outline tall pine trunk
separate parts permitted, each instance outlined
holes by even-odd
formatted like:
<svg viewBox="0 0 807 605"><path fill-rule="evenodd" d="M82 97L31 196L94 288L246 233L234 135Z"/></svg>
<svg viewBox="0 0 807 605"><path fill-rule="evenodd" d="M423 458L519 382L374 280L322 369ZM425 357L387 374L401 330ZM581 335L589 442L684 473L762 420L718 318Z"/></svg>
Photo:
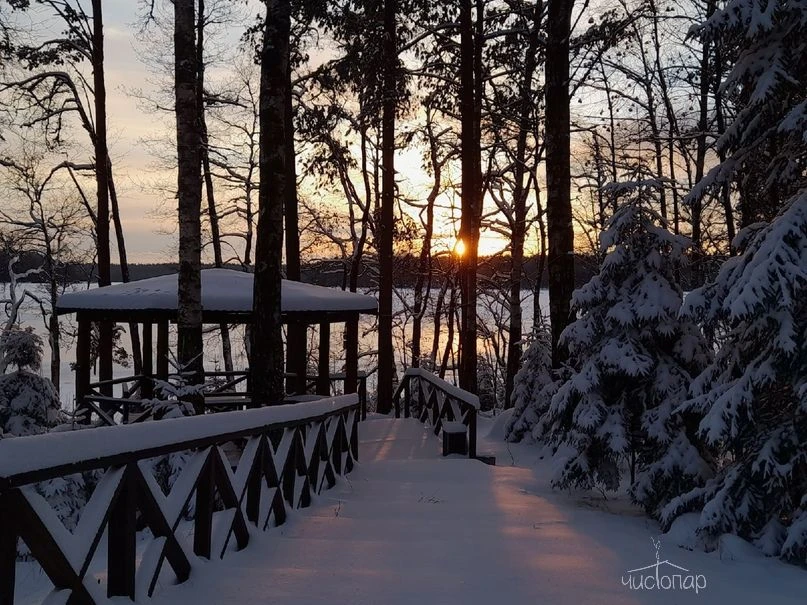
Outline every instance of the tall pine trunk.
<svg viewBox="0 0 807 605"><path fill-rule="evenodd" d="M482 22L482 2L476 2L476 25L473 18L472 0L462 0L460 7L460 103L461 125L461 168L462 172L460 237L464 245L464 254L459 260L460 304L461 308L459 378L460 387L472 393L477 393L477 268L479 235L482 207L480 99L481 79L481 48L482 38L477 31Z"/></svg>
<svg viewBox="0 0 807 605"><path fill-rule="evenodd" d="M95 136L94 147L97 202L96 217L98 284L100 287L111 285L111 269L109 227L110 223L109 200L109 182L107 132L105 76L104 71L104 42L102 0L92 0L93 16L93 41L92 50L95 126ZM99 377L102 381L111 379L113 374L112 349L113 345L113 323L103 321L100 325L99 342ZM104 394L111 395L111 391L106 388Z"/></svg>
<svg viewBox="0 0 807 605"><path fill-rule="evenodd" d="M395 0L384 0L383 12L384 32L383 48L384 62L382 120L382 190L379 235L379 321L377 409L379 413L389 413L392 403L394 367L394 352L392 338L393 245L394 220L393 216L395 177L394 169L396 92L396 37L395 26L396 4Z"/></svg>
<svg viewBox="0 0 807 605"><path fill-rule="evenodd" d="M504 407L509 408L514 385L514 378L520 366L522 351L522 328L521 283L523 274L524 246L526 234L527 202L529 188L525 183L527 151L527 140L530 130L530 117L532 109L532 82L536 65L536 58L540 37L540 24L543 11L543 1L538 1L534 8L526 53L519 98L518 131L514 171L513 212L513 224L511 238L511 260L509 306L510 310L508 347L506 365Z"/></svg>
<svg viewBox="0 0 807 605"><path fill-rule="evenodd" d="M569 323L571 298L574 287L574 240L570 188L571 182L570 159L570 116L569 99L570 89L569 42L572 11L574 0L548 0L548 32L546 66L546 92L545 128L546 150L548 257L547 262L549 286L553 363L556 367L566 358L558 344L560 334Z"/></svg>
<svg viewBox="0 0 807 605"><path fill-rule="evenodd" d="M290 280L301 281L301 267L298 204L296 185L297 176L296 172L294 130L294 109L291 91L285 100L285 107L286 122L290 130L286 143L287 165L289 182L295 185L287 189L284 208L286 265L286 277ZM296 370L307 365L307 325L296 323L292 323L287 326L286 361L287 372L292 373ZM290 392L305 392L305 376L294 379L290 379L288 383ZM346 381L345 392L355 392L355 386L350 390L350 381Z"/></svg>
<svg viewBox="0 0 807 605"><path fill-rule="evenodd" d="M253 401L260 405L281 403L284 395L283 372L284 368L281 315L281 300L283 232L283 209L289 194L288 188L297 186L289 177L288 138L293 135L286 106L290 102L291 90L289 64L290 0L267 0L261 55L260 110L259 205L256 236L254 298L250 369L254 396Z"/></svg>
<svg viewBox="0 0 807 605"><path fill-rule="evenodd" d="M205 16L205 0L198 0L198 12L196 22L197 91L197 109L199 113L199 121L201 144L201 157L208 216L211 235L211 243L214 253L214 266L219 269L224 266L218 213L215 201L215 193L211 169L209 142L204 95L205 69L204 54ZM219 325L222 342L222 349L225 371L233 371L232 349L229 326L225 321Z"/></svg>
<svg viewBox="0 0 807 605"><path fill-rule="evenodd" d="M191 372L193 382L201 382L203 369L202 307L201 302L201 142L197 96L196 46L195 33L195 0L174 0L175 107L177 131L179 242L178 313L178 361L184 371ZM197 403L197 413L203 412L203 405Z"/></svg>

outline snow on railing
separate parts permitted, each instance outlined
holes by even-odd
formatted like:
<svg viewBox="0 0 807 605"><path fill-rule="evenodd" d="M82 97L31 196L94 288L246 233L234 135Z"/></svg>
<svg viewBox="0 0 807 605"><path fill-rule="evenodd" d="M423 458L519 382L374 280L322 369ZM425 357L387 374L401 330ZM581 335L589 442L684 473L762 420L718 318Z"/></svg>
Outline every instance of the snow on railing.
<svg viewBox="0 0 807 605"><path fill-rule="evenodd" d="M17 542L21 538L54 586L54 592L71 603L93 604L104 599L98 588L105 583L107 596L127 596L138 600L152 594L166 560L180 583L188 577L197 557L220 558L229 550L245 548L253 531L284 523L289 510L310 505L312 494L333 486L337 476L351 471L358 456L359 397L355 394L304 403L135 424L0 440L0 605L14 603ZM36 485L90 471L100 476L73 532L69 532ZM157 461L182 453L187 458L169 489L160 485L153 471ZM95 556L104 533L108 542L105 556ZM137 545L148 537L150 542L143 551ZM137 534L147 528L151 536ZM184 544L189 533L192 544Z"/></svg>
<svg viewBox="0 0 807 605"><path fill-rule="evenodd" d="M446 432L450 429L453 434L459 425L465 425L466 441L463 452L472 458L476 457L477 431L477 414L481 404L477 396L451 384L425 369L419 368L408 368L404 373L403 377L393 397L395 416L408 418L413 416L423 422L429 422L436 436L444 432L444 454L453 452L447 452Z"/></svg>

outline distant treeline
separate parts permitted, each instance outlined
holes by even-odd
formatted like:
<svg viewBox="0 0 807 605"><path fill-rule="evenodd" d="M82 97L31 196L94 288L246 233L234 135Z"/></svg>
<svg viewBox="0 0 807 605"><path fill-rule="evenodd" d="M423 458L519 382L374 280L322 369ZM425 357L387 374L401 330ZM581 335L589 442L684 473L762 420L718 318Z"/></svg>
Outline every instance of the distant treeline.
<svg viewBox="0 0 807 605"><path fill-rule="evenodd" d="M304 263L302 269L302 281L330 287L342 287L345 279L345 262L335 259ZM509 272L509 257L499 255L479 259L480 287L507 287L507 279ZM413 287L417 275L418 259L410 255L397 257L395 263L395 278L397 287ZM129 265L130 280L138 280L177 272L177 265L173 263L138 263ZM682 268L680 281L686 290L696 287L704 276L708 277L724 258L707 257L701 261L703 269L698 279L690 267ZM60 281L75 282L95 282L97 278L95 266L86 264L67 265L61 269ZM597 271L597 259L589 255L575 255L575 277L576 287L585 284ZM374 256L367 256L359 281L359 287L366 288L374 286L376 282ZM33 253L21 255L14 271L21 273L29 269L34 269L42 265L41 258ZM537 274L539 262L538 256L525 260L523 286L528 288L533 284ZM438 286L450 270L449 259L434 260L438 268L433 276L433 286ZM7 283L10 279L8 268L10 258L9 254L0 254L0 282ZM112 265L111 274L113 283L123 281L119 265ZM34 282L44 281L44 275L34 273L23 281ZM242 270L241 265L228 265L231 270ZM546 268L544 266L543 287L547 286Z"/></svg>

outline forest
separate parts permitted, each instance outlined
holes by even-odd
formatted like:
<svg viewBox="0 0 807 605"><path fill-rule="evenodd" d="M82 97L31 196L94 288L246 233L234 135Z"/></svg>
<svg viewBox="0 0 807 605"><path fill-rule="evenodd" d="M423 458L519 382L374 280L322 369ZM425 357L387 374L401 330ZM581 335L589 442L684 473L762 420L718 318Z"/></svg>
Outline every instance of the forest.
<svg viewBox="0 0 807 605"><path fill-rule="evenodd" d="M697 510L702 547L713 550L720 535L731 532L753 542L767 555L807 565L807 4L791 0L248 0L140 0L125 33L131 59L146 67L150 80L113 90L107 87L109 29L102 0L1 0L0 19L0 252L8 265L2 347L16 347L21 304L32 304L40 314L52 361L76 334L53 312L59 296L78 282L110 285L114 263L124 283L130 280L132 238L125 204L139 195L153 201L146 229L171 233L170 263L179 272L178 365L201 377L204 340L212 331L201 322L201 266L234 267L256 274L249 359L255 396L269 402L283 400L283 372L305 355L306 328L280 326L280 279L309 281L312 271L345 291L372 291L378 297L377 342L367 346L356 321L345 325L344 351L364 346L358 362L376 378L375 408L387 413L404 366L427 368L482 398L485 409L510 414L506 439L549 445L562 462L552 484L561 489L628 490L632 499L667 530L680 516ZM98 374L112 378L115 349L141 350L138 333L102 321L98 328ZM115 104L120 95L136 101L138 122L151 127L131 146L149 158L148 168L135 167L118 139L127 119ZM212 328L226 357L232 349L230 325ZM50 380L59 388L59 364L51 362Z"/></svg>

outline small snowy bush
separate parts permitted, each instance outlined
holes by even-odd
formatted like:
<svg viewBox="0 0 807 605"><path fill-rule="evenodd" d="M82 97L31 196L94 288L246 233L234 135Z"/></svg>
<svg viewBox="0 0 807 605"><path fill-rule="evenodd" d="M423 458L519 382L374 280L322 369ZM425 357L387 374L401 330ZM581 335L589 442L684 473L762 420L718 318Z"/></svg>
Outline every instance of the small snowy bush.
<svg viewBox="0 0 807 605"><path fill-rule="evenodd" d="M15 328L4 331L0 336L0 354L2 354L2 362L4 367L14 366L19 370L28 369L37 372L41 366L41 360L43 352L43 341L38 335L34 333L32 327L22 329Z"/></svg>
<svg viewBox="0 0 807 605"><path fill-rule="evenodd" d="M159 420L185 417L194 415L193 402L201 399L209 384L189 384L186 373L176 359L169 358L169 362L174 372L167 381L155 380L155 398L142 401L145 410L150 410L154 419ZM165 493L169 493L191 454L190 452L177 452L152 460L151 468L156 480Z"/></svg>
<svg viewBox="0 0 807 605"><path fill-rule="evenodd" d="M722 533L733 533L756 542L767 552L807 564L807 330L807 192L803 192L769 227L738 235L738 244L749 241L742 255L726 261L715 281L689 294L683 312L701 321L709 332L719 335L722 345L715 359L692 384L692 398L680 407L682 412L700 416L699 430L705 442L721 450L719 473L705 485L686 492L665 507L663 521L668 525L682 513L701 510L699 532L713 546Z"/></svg>
<svg viewBox="0 0 807 605"><path fill-rule="evenodd" d="M540 323L535 329L529 341L521 361L521 367L515 376L511 401L513 412L505 433L506 439L511 442L518 442L528 435L537 440L542 437L545 427L542 421L547 410L556 386L552 373L552 359L551 336L548 326Z"/></svg>
<svg viewBox="0 0 807 605"><path fill-rule="evenodd" d="M53 429L62 421L61 406L58 394L50 380L35 373L41 366L43 343L30 327L25 329L13 328L0 334L0 353L7 367L17 367L16 371L0 376L0 427L5 438L22 437L41 434ZM68 529L74 529L88 497L88 476L77 474L38 483L35 488L45 498Z"/></svg>
<svg viewBox="0 0 807 605"><path fill-rule="evenodd" d="M694 322L677 317L683 296L674 271L690 242L665 230L662 219L643 201L653 196L653 186L639 184L635 200L626 204L616 212L601 235L601 252L605 255L599 273L573 294L573 307L579 316L560 336L570 352L573 372L569 380L559 387L546 414L550 443L568 454L553 480L554 486L616 490L621 484L624 467L629 467L633 498L652 512L675 493L677 486L699 484L709 475L709 467L681 419L671 413L686 394L692 372L709 361L704 341Z"/></svg>

